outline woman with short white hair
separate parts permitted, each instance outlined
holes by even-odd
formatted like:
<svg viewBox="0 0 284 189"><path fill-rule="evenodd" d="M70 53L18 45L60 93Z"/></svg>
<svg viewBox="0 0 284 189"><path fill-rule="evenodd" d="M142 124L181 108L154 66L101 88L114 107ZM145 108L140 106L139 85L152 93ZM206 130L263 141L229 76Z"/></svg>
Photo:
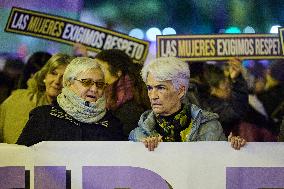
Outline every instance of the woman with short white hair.
<svg viewBox="0 0 284 189"><path fill-rule="evenodd" d="M148 74L152 74L158 82L159 81L164 81L168 80L171 81L175 89L178 90L180 86L184 86L185 90L185 92L188 91L189 86L190 72L189 65L186 63L177 58L173 57L162 57L152 61L148 64L145 65L141 71L141 75L144 82L146 83L147 81Z"/></svg>
<svg viewBox="0 0 284 189"><path fill-rule="evenodd" d="M161 141L170 142L181 142L204 141L218 141L227 140L225 136L221 125L218 120L219 116L217 114L203 110L193 104L183 104L182 101L185 96L189 84L190 74L188 64L174 57L161 57L153 60L143 67L141 74L143 79L147 86L149 99L151 104L152 110L147 111L142 114L138 123L138 127L131 131L128 140L144 142L145 146L151 151L153 151ZM240 137L234 136L235 137L230 136L229 139L233 148L238 149L244 145L246 141Z"/></svg>
<svg viewBox="0 0 284 189"><path fill-rule="evenodd" d="M53 105L42 106L35 109L30 113L30 117L17 143L28 146L35 144L42 141L93 141L97 140L106 141L124 140L121 122L109 112L106 110L104 94L105 86L105 81L104 74L99 65L94 59L83 57L78 57L73 59L66 69L63 76L63 86L62 93L57 98L57 103Z"/></svg>

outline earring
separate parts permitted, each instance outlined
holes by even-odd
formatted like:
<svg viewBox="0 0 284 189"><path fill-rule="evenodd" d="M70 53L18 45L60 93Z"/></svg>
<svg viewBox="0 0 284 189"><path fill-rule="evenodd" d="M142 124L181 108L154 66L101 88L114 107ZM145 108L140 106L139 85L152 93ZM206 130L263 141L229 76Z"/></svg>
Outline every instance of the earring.
<svg viewBox="0 0 284 189"><path fill-rule="evenodd" d="M45 83L46 81L44 78L43 82Z"/></svg>

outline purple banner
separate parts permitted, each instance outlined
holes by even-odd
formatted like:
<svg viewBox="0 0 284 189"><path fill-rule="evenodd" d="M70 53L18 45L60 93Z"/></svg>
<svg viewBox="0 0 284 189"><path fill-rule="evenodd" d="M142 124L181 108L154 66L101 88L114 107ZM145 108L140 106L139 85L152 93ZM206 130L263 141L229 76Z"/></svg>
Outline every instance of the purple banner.
<svg viewBox="0 0 284 189"><path fill-rule="evenodd" d="M83 189L92 189L97 188L104 189L117 188L146 189L167 189L169 188L165 180L159 175L149 170L143 168L127 166L83 166Z"/></svg>
<svg viewBox="0 0 284 189"><path fill-rule="evenodd" d="M25 188L25 167L23 166L10 166L6 167L0 167L0 188L2 189L7 188Z"/></svg>
<svg viewBox="0 0 284 189"><path fill-rule="evenodd" d="M250 189L271 188L284 188L284 167L227 167L226 170L226 189Z"/></svg>
<svg viewBox="0 0 284 189"><path fill-rule="evenodd" d="M36 166L34 170L35 178L34 177L35 183L35 189L66 189L66 167L64 166Z"/></svg>

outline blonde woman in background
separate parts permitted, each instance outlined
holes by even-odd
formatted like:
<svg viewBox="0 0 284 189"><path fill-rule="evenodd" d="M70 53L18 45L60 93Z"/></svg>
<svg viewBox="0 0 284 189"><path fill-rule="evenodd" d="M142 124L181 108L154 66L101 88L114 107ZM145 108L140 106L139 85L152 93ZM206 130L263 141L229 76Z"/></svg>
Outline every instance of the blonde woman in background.
<svg viewBox="0 0 284 189"><path fill-rule="evenodd" d="M70 63L73 58L68 55L59 53L52 56L42 68L42 69L35 73L35 75L27 81L28 89L20 89L13 92L0 106L0 142L8 143L12 144L16 143L25 125L28 120L30 111L36 107L43 105L51 104L61 92L62 86L62 79L66 66Z"/></svg>

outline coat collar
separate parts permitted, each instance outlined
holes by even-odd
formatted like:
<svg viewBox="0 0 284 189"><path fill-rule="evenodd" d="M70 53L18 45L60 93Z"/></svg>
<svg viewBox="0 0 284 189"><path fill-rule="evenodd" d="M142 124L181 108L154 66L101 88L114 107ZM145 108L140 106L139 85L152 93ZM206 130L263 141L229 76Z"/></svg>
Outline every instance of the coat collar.
<svg viewBox="0 0 284 189"><path fill-rule="evenodd" d="M209 121L214 119L218 119L219 117L217 114L206 111L204 111L197 106L193 104L188 104L190 105L183 105L186 106L190 106L190 108L188 108L190 111L191 116L193 120L192 129L190 135L187 137L191 138L195 135L199 128L202 123L205 123ZM138 123L138 126L142 127L147 133L148 134L155 132L154 127L155 129L156 121L155 116L153 111L152 110L148 110L142 114Z"/></svg>

